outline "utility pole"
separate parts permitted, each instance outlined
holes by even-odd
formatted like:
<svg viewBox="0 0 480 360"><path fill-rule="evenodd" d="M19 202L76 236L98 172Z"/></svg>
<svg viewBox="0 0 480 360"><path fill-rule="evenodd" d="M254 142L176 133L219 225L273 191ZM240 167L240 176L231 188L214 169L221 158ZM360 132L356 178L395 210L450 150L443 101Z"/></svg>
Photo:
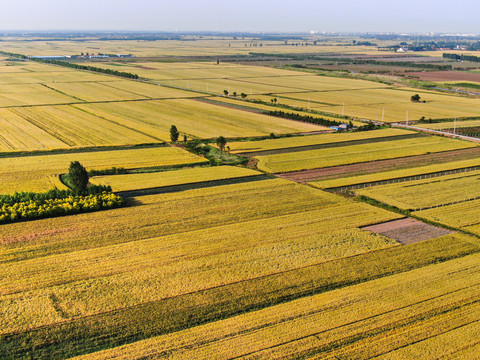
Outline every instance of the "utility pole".
<svg viewBox="0 0 480 360"><path fill-rule="evenodd" d="M454 125L454 132L453 132L455 136L456 132L456 123L457 119L455 116Z"/></svg>
<svg viewBox="0 0 480 360"><path fill-rule="evenodd" d="M409 121L408 114L408 109L406 112L406 126L408 126L408 119Z"/></svg>
<svg viewBox="0 0 480 360"><path fill-rule="evenodd" d="M345 104L343 101L342 110L342 116L344 116Z"/></svg>
<svg viewBox="0 0 480 360"><path fill-rule="evenodd" d="M383 108L382 115L382 121L383 123L384 119L385 108Z"/></svg>

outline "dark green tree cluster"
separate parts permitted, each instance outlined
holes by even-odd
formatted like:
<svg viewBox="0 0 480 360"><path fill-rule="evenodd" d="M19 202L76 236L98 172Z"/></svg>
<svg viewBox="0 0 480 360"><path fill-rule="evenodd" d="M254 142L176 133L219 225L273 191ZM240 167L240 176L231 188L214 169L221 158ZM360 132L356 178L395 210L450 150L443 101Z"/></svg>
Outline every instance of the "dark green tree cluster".
<svg viewBox="0 0 480 360"><path fill-rule="evenodd" d="M78 194L83 193L86 191L89 180L89 176L87 170L77 161L72 161L70 164L68 174L68 184L73 191Z"/></svg>
<svg viewBox="0 0 480 360"><path fill-rule="evenodd" d="M83 65L64 61L58 60L49 60L34 58L30 59L36 61L46 63L53 64L76 69L85 70L102 73L112 75L133 79L137 79L139 78L137 74L129 73L111 69L103 68L96 67L88 65Z"/></svg>
<svg viewBox="0 0 480 360"><path fill-rule="evenodd" d="M176 126L175 125L171 125L170 130L170 138L172 142L177 142L179 137L179 132Z"/></svg>
<svg viewBox="0 0 480 360"><path fill-rule="evenodd" d="M325 126L337 126L343 123L341 122L329 120L323 118L315 117L307 115L302 115L295 113L290 113L282 111L266 111L265 114L268 115L283 118L310 123Z"/></svg>
<svg viewBox="0 0 480 360"><path fill-rule="evenodd" d="M469 55L462 55L446 53L443 53L442 57L445 58L449 59L466 61L475 62L480 62L480 58L479 56Z"/></svg>

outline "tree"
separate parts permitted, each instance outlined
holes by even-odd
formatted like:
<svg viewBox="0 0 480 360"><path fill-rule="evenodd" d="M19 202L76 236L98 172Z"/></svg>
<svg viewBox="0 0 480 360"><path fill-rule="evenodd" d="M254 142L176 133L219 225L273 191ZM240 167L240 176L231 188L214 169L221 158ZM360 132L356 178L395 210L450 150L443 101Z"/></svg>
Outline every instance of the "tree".
<svg viewBox="0 0 480 360"><path fill-rule="evenodd" d="M226 143L227 143L226 139L222 136L221 136L216 139L216 143L220 150L220 151L224 151L225 149Z"/></svg>
<svg viewBox="0 0 480 360"><path fill-rule="evenodd" d="M232 93L235 98L237 96L237 92L235 91Z"/></svg>
<svg viewBox="0 0 480 360"><path fill-rule="evenodd" d="M242 99L245 99L247 96L247 94L242 92L241 95Z"/></svg>
<svg viewBox="0 0 480 360"><path fill-rule="evenodd" d="M176 142L177 141L179 137L179 133L175 125L172 125L170 129L170 138L172 142Z"/></svg>
<svg viewBox="0 0 480 360"><path fill-rule="evenodd" d="M414 102L420 102L420 95L416 94L412 96L411 97L411 101Z"/></svg>
<svg viewBox="0 0 480 360"><path fill-rule="evenodd" d="M225 96L228 96L229 93L228 90L224 90L223 92Z"/></svg>
<svg viewBox="0 0 480 360"><path fill-rule="evenodd" d="M187 135L184 135L183 140L185 144L187 141Z"/></svg>
<svg viewBox="0 0 480 360"><path fill-rule="evenodd" d="M68 182L72 190L76 193L81 193L85 191L87 187L89 181L89 177L88 173L84 167L77 161L72 161L69 167L68 178Z"/></svg>

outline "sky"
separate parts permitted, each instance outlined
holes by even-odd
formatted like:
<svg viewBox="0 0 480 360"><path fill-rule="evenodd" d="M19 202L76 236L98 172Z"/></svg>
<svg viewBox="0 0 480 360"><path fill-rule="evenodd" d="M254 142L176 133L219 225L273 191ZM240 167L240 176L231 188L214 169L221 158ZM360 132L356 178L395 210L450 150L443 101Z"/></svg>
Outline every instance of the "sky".
<svg viewBox="0 0 480 360"><path fill-rule="evenodd" d="M38 31L60 30L151 31L181 31L306 32L310 31L341 32L414 32L473 33L480 34L480 23L478 19L480 4L477 0L459 0L453 1L429 0L406 0L400 1L378 0L311 0L236 0L176 0L172 1L138 0L22 0L17 2L10 0L0 0L0 30L5 31L13 30Z"/></svg>

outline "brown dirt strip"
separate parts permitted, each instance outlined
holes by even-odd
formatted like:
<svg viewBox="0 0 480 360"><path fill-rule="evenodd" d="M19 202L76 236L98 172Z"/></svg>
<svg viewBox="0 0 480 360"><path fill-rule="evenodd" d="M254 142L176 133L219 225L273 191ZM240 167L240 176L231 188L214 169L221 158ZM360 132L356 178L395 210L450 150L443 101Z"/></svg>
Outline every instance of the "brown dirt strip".
<svg viewBox="0 0 480 360"><path fill-rule="evenodd" d="M277 176L293 181L304 183L317 180L321 180L369 174L399 169L417 167L429 165L476 158L480 156L480 147L457 150L414 156L383 160L332 167L277 174Z"/></svg>
<svg viewBox="0 0 480 360"><path fill-rule="evenodd" d="M361 228L364 230L368 230L395 240L403 244L408 244L431 239L450 234L455 231L448 230L424 223L415 219L408 218L397 220Z"/></svg>
<svg viewBox="0 0 480 360"><path fill-rule="evenodd" d="M292 147L258 151L248 152L244 152L236 153L236 155L251 157L267 155L271 155L289 153L328 148L333 148L345 146L356 145L371 143L406 139L411 138L423 137L426 135L418 133L413 134L397 135L391 136L366 139L345 141L323 144L308 145ZM308 133L309 136L313 133Z"/></svg>

